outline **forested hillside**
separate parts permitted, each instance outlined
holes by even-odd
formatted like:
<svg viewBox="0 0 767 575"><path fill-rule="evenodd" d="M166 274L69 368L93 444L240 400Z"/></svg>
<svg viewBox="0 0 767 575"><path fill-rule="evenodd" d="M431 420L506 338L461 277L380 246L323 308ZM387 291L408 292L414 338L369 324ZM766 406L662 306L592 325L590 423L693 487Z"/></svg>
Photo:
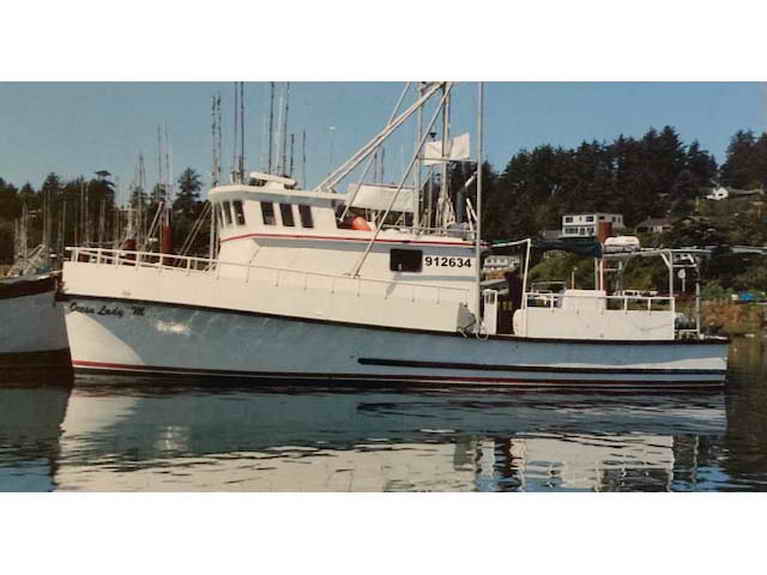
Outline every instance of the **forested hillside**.
<svg viewBox="0 0 767 575"><path fill-rule="evenodd" d="M483 236L489 239L539 237L543 230L560 228L563 213L598 211L622 213L629 229L648 217L671 217L674 229L660 236L643 238L643 243L673 247L690 245L733 244L767 245L767 228L760 198L711 201L704 197L716 185L740 189L764 189L767 182L767 133L757 135L750 131L739 131L731 138L723 164L718 166L713 156L696 141L684 142L674 128L668 125L660 130L650 128L640 139L619 135L611 142L585 141L574 149L543 145L516 153L500 171L486 163L483 167ZM14 223L27 205L29 246L37 245L46 232L54 249L82 243L106 244L120 235L126 223L115 206L115 187L108 172L99 172L89 179L82 177L67 181L50 172L39 190L24 182L20 187L0 176L0 264L13 261ZM732 257L725 250L708 265L709 279L718 281L724 288L767 287L767 270L761 257ZM203 208L199 196L203 183L195 169L187 168L177 179L173 201L174 245L181 245ZM131 206L144 214L141 226L147 229L159 203L167 194L161 184L145 190L135 184L130 190ZM450 187L456 194L470 177L473 170L463 163L451 167ZM192 251L205 254L207 237L202 233ZM43 229L43 213L49 213L50 230ZM465 192L474 201L474 183Z"/></svg>

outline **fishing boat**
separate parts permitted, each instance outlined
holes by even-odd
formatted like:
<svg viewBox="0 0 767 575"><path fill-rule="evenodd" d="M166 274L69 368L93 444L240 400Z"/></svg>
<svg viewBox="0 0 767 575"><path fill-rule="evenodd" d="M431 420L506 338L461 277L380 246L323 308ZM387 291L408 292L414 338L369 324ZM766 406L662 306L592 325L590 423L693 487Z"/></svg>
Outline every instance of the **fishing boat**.
<svg viewBox="0 0 767 575"><path fill-rule="evenodd" d="M675 389L721 388L727 367L727 341L676 330L673 292L664 297L608 294L603 290L568 290L560 294L537 294L526 287L532 239L510 242L526 253L521 301L508 330L499 326L499 290L482 287L481 261L497 247L481 239L482 135L483 87L478 88L476 156L469 158L468 135L449 135L449 113L453 82L416 84L414 103L400 110L410 87L406 85L384 129L312 189L301 189L294 177L262 171L234 170L231 182L209 190L218 249L214 257L200 258L157 252L74 247L64 265L63 300L73 366L77 371L346 383L533 386L545 388ZM417 146L406 170L395 186L365 181L375 153L388 137L410 119L415 118ZM476 170L457 194L448 187L448 164L462 161ZM476 200L472 204L466 191L476 181Z"/></svg>

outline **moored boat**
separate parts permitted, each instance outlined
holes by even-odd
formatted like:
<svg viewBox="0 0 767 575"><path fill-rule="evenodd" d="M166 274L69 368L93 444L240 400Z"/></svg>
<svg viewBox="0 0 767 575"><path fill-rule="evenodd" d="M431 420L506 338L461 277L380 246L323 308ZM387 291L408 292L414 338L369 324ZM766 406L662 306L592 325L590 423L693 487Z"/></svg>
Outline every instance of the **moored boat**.
<svg viewBox="0 0 767 575"><path fill-rule="evenodd" d="M416 102L398 115L400 101L385 129L312 190L300 190L293 178L262 172L236 172L232 182L209 190L220 248L215 258L183 257L165 253L73 247L64 266L63 298L73 365L77 371L190 375L205 377L436 384L510 385L628 389L678 389L722 387L726 374L727 341L675 330L674 294L664 298L606 294L605 290L571 290L548 299L527 289L527 273L523 278L521 305L512 318L513 334L499 327L498 291L481 288L481 259L492 251L481 235L481 169L465 185L477 180L477 206L450 194L447 184L447 163L468 160L464 135L451 140L446 127L452 83L419 85ZM419 116L416 152L397 186L369 183L351 182L343 194L336 187L376 151L387 137L434 97L440 102L426 127ZM439 196L421 194L420 171L426 159L441 172ZM441 112L443 119L442 141L425 144ZM481 144L473 166L481 166ZM530 240L516 243L526 247L529 262Z"/></svg>
<svg viewBox="0 0 767 575"><path fill-rule="evenodd" d="M60 273L43 273L11 278L0 278L0 368L29 368L68 367L70 362L63 309L56 301L56 292Z"/></svg>

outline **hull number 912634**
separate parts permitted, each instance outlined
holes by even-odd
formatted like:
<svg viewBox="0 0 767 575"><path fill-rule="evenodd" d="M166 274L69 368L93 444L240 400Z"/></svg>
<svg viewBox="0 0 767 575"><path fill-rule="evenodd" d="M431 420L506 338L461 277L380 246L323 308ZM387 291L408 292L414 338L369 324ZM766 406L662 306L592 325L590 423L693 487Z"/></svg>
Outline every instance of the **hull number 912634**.
<svg viewBox="0 0 767 575"><path fill-rule="evenodd" d="M435 256L424 256L424 266L446 267L469 268L471 267L471 258L467 257L457 257Z"/></svg>

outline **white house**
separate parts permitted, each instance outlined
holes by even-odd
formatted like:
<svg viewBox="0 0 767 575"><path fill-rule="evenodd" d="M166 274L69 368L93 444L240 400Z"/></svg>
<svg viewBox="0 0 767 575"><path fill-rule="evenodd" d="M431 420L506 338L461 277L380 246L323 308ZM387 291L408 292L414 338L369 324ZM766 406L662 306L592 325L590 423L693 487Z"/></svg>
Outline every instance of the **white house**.
<svg viewBox="0 0 767 575"><path fill-rule="evenodd" d="M597 234L597 227L599 223L606 222L612 224L612 229L615 231L625 228L623 221L623 216L620 214L596 213L590 213L586 214L565 214L562 218L562 232L561 237L595 237Z"/></svg>
<svg viewBox="0 0 767 575"><path fill-rule="evenodd" d="M720 186L713 189L710 193L706 195L706 199L719 201L717 200L727 199L729 196L729 190L724 187Z"/></svg>
<svg viewBox="0 0 767 575"><path fill-rule="evenodd" d="M516 268L520 266L521 260L520 256L512 255L503 255L491 254L486 257L483 264L483 270L490 271Z"/></svg>

